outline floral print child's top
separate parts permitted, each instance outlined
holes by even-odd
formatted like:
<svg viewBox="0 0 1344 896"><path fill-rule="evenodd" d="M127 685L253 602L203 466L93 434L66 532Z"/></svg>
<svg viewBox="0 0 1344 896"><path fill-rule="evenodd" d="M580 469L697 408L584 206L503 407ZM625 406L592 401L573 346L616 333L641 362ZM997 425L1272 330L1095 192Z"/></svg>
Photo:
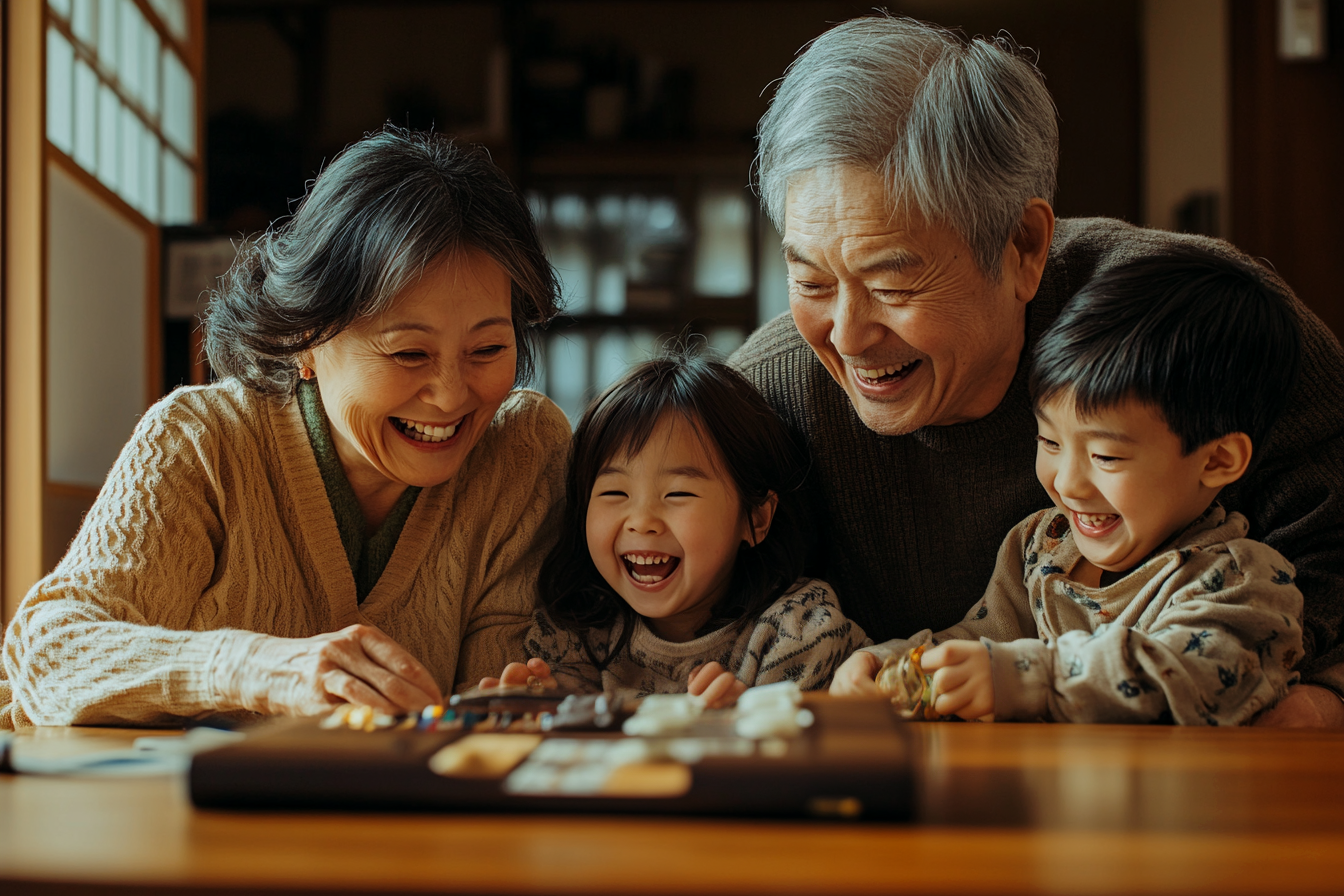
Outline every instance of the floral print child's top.
<svg viewBox="0 0 1344 896"><path fill-rule="evenodd" d="M1107 587L1089 588L1072 581L1067 574L1081 558L1066 517L1055 508L1038 512L1017 525L1003 542L987 593L959 624L935 634L927 630L906 641L890 641L869 650L883 657L915 644L960 639L981 640L990 649L996 720L1024 720L1241 725L1275 702L1298 677L1291 669L1302 656L1302 595L1294 584L1295 568L1273 548L1247 538L1247 518L1216 504L1137 568Z"/></svg>

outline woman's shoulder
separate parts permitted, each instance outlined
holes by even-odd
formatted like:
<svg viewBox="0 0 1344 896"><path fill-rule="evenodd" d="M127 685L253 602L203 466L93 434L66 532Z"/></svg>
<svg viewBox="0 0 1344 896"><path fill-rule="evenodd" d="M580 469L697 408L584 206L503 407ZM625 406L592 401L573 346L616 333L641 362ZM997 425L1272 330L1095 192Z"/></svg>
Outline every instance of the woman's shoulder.
<svg viewBox="0 0 1344 896"><path fill-rule="evenodd" d="M520 452L535 451L545 455L567 447L571 432L568 419L558 406L543 394L529 389L517 389L508 395L496 413L481 441L473 452L473 456L497 463L507 464L517 461Z"/></svg>
<svg viewBox="0 0 1344 896"><path fill-rule="evenodd" d="M570 431L568 420L560 409L542 394L529 390L515 390L506 398L450 487L458 493L459 501L470 494L479 499L502 500L513 505L521 506L540 496L552 500L562 488L564 468L568 451Z"/></svg>
<svg viewBox="0 0 1344 896"><path fill-rule="evenodd" d="M195 442L217 441L224 438L235 444L242 432L257 429L259 421L278 399L252 390L233 377L206 385L179 386L150 407L142 417L137 429L143 435L168 432Z"/></svg>

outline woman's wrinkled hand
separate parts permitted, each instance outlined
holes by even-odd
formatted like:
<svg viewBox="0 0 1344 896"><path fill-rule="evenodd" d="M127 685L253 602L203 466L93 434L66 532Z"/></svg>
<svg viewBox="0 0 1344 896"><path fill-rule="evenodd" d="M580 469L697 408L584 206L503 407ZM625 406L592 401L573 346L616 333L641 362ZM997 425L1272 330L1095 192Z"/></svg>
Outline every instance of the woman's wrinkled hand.
<svg viewBox="0 0 1344 896"><path fill-rule="evenodd" d="M688 684L688 694L702 697L707 708L724 708L733 706L739 697L747 688L746 684L737 679L720 664L716 662L710 662L697 667L691 673Z"/></svg>
<svg viewBox="0 0 1344 896"><path fill-rule="evenodd" d="M882 665L882 661L874 654L864 650L858 650L852 655L837 669L829 689L830 695L843 696L869 696L878 694L875 679Z"/></svg>
<svg viewBox="0 0 1344 896"><path fill-rule="evenodd" d="M526 686L535 682L548 689L558 688L558 682L553 676L547 663L539 658L533 658L524 663L509 663L498 678L487 677L480 680L479 687L483 689L505 686Z"/></svg>
<svg viewBox="0 0 1344 896"><path fill-rule="evenodd" d="M338 631L301 639L263 637L234 677L234 696L245 709L270 715L320 715L344 703L364 705L389 714L415 712L443 701L441 691L426 668L401 646L374 626L355 624Z"/></svg>

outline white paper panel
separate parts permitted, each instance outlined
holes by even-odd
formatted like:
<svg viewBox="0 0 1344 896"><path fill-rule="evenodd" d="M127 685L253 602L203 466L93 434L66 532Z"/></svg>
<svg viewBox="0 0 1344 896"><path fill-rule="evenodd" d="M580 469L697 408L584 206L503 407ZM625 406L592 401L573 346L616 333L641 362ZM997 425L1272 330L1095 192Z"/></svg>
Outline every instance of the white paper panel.
<svg viewBox="0 0 1344 896"><path fill-rule="evenodd" d="M141 178L142 173L141 156L142 134L145 130L141 121L129 107L123 105L121 120L119 160L121 164L121 181L120 194L133 208L142 209L144 194Z"/></svg>
<svg viewBox="0 0 1344 896"><path fill-rule="evenodd" d="M79 165L92 174L97 170L98 146L97 138L98 110L98 80L92 69L81 60L76 60L74 71L74 158Z"/></svg>
<svg viewBox="0 0 1344 896"><path fill-rule="evenodd" d="M98 179L115 192L121 188L119 152L120 148L119 138L121 113L121 102L112 89L105 84L100 84L98 95L98 156L97 173Z"/></svg>
<svg viewBox="0 0 1344 896"><path fill-rule="evenodd" d="M119 45L118 12L121 5L129 0L99 0L97 12L97 53L99 62L109 70L115 72L119 72Z"/></svg>
<svg viewBox="0 0 1344 896"><path fill-rule="evenodd" d="M54 28L47 28L47 87L47 138L57 147L68 155L72 155L74 146L74 59L73 48L63 35Z"/></svg>
<svg viewBox="0 0 1344 896"><path fill-rule="evenodd" d="M144 234L54 164L48 168L47 461L50 481L99 487L143 410L146 396L146 285L148 242Z"/></svg>
<svg viewBox="0 0 1344 896"><path fill-rule="evenodd" d="M193 223L195 219L195 176L191 168L187 165L172 150L165 150L162 157L163 161L162 223L168 225Z"/></svg>
<svg viewBox="0 0 1344 896"><path fill-rule="evenodd" d="M172 34L181 41L186 41L188 36L187 17L187 11L183 0L149 0L150 5Z"/></svg>
<svg viewBox="0 0 1344 896"><path fill-rule="evenodd" d="M74 0L71 21L72 30L76 38L86 44L92 45L96 43L96 0Z"/></svg>
<svg viewBox="0 0 1344 896"><path fill-rule="evenodd" d="M173 50L165 48L162 54L163 63L162 74L162 111L161 128L167 139L187 157L195 154L195 114L194 79Z"/></svg>

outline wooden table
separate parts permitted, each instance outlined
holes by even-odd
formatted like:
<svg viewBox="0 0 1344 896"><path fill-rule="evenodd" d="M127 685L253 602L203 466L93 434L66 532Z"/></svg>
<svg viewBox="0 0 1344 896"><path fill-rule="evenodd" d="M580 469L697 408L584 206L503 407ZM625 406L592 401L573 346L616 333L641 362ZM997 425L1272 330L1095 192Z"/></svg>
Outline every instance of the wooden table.
<svg viewBox="0 0 1344 896"><path fill-rule="evenodd" d="M193 810L182 778L71 779L0 775L0 894L28 893L367 892L761 894L858 892L965 893L1344 893L1344 733L1139 727L927 723L914 726L922 760L919 822L911 825L673 819L228 812ZM141 735L54 729L36 735L56 738Z"/></svg>

